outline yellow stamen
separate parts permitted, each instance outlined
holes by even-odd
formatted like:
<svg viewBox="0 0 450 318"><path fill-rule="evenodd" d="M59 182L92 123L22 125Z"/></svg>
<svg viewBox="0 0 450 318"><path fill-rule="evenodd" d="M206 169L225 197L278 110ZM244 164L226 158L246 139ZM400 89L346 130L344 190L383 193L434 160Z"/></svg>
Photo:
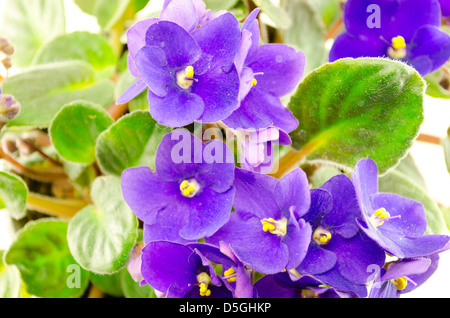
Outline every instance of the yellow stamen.
<svg viewBox="0 0 450 318"><path fill-rule="evenodd" d="M190 87L193 84L194 80L193 81L194 75L194 70L193 66L188 66L183 70L177 72L176 77L177 83L181 88L186 89Z"/></svg>
<svg viewBox="0 0 450 318"><path fill-rule="evenodd" d="M237 278L236 276L228 277L229 276L233 275L237 272L232 268L230 268L224 272L224 278L228 276L227 281L231 283L236 282Z"/></svg>
<svg viewBox="0 0 450 318"><path fill-rule="evenodd" d="M397 290L404 290L407 286L408 281L407 280L405 277L400 277L400 278L393 280L390 281L397 287Z"/></svg>
<svg viewBox="0 0 450 318"><path fill-rule="evenodd" d="M314 241L320 245L327 244L331 240L332 236L330 232L320 226L314 231L313 236Z"/></svg>
<svg viewBox="0 0 450 318"><path fill-rule="evenodd" d="M391 45L388 49L388 55L393 58L400 59L406 58L407 52L405 39L401 36L398 36L391 39Z"/></svg>
<svg viewBox="0 0 450 318"><path fill-rule="evenodd" d="M266 219L262 219L261 222L263 226L263 231L265 232L269 232L272 234L284 236L286 234L287 230L287 220L286 218L282 218L282 219L277 221L272 218L268 218Z"/></svg>
<svg viewBox="0 0 450 318"><path fill-rule="evenodd" d="M301 298L318 298L318 297L317 293L312 290L308 289L303 289L301 292Z"/></svg>
<svg viewBox="0 0 450 318"><path fill-rule="evenodd" d="M200 188L200 186L196 180L194 179L190 179L192 180L185 180L181 182L180 186L180 190L183 196L188 197L193 197L197 193Z"/></svg>
<svg viewBox="0 0 450 318"><path fill-rule="evenodd" d="M252 87L256 85L257 85L257 81L254 77L252 83Z"/></svg>
<svg viewBox="0 0 450 318"><path fill-rule="evenodd" d="M406 48L406 44L405 40L402 36L399 36L392 38L392 46L395 50L399 50L405 48Z"/></svg>
<svg viewBox="0 0 450 318"><path fill-rule="evenodd" d="M390 214L383 208L381 208L375 211L375 212L370 219L371 219L371 223L376 227L380 226L385 223L382 220L389 218L390 218Z"/></svg>
<svg viewBox="0 0 450 318"><path fill-rule="evenodd" d="M208 288L209 283L210 285L211 280L209 276L206 272L203 272L198 275L197 276L197 280L199 283L199 289L200 296L210 296L211 294L211 290L209 289Z"/></svg>

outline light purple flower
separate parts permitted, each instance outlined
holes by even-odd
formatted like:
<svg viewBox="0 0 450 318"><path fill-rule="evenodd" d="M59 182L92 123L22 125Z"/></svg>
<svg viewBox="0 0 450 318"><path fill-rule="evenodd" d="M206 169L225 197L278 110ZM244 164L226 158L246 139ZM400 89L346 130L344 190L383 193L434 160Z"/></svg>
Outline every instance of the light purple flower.
<svg viewBox="0 0 450 318"><path fill-rule="evenodd" d="M130 73L139 78L122 95L116 103L123 103L132 99L147 88L151 115L160 124L172 127L181 127L196 121L207 123L219 121L227 117L238 107L239 77L233 62L240 44L240 33L238 20L230 13L225 13L207 23L191 33L181 26L173 22L162 20L143 21L136 28L129 32L128 42L130 53Z"/></svg>
<svg viewBox="0 0 450 318"><path fill-rule="evenodd" d="M348 0L344 8L344 20L346 32L337 37L330 52L329 60L332 62L338 59L348 57L388 57L401 60L413 66L423 77L442 66L450 57L450 36L440 29L441 21L441 10L438 0L399 0L395 1L389 0L374 0L370 2L358 0Z"/></svg>
<svg viewBox="0 0 450 318"><path fill-rule="evenodd" d="M268 127L268 128L257 130L230 130L233 132L234 138L236 138L240 156L240 167L243 169L264 174L268 174L273 171L275 160L275 148L279 145L291 145L291 140L289 135L275 127Z"/></svg>
<svg viewBox="0 0 450 318"><path fill-rule="evenodd" d="M260 129L274 126L288 133L296 129L298 125L298 121L292 114L281 102L280 98L291 92L299 83L305 69L305 56L303 52L297 51L293 48L283 44L269 44L259 45L259 27L256 18L260 9L255 9L243 23L241 29L241 43L239 51L235 59L235 64L241 80L239 99L240 103L239 108L223 121L229 127L236 129Z"/></svg>
<svg viewBox="0 0 450 318"><path fill-rule="evenodd" d="M352 180L355 187L359 204L362 211L362 218L358 219L358 223L361 229L387 252L392 255L402 258L410 258L426 256L436 253L445 248L450 239L448 235L426 235L427 225L427 221L424 209L422 204L414 200L391 193L378 193L378 169L376 163L369 158L359 161L355 168L352 176Z"/></svg>
<svg viewBox="0 0 450 318"><path fill-rule="evenodd" d="M156 240L164 240L185 243L209 236L216 232L229 219L234 195L234 161L230 150L223 141L214 140L204 144L187 131L179 129L165 136L157 150L154 172L148 167L138 167L130 168L124 171L121 178L122 192L125 200L137 217L144 222L144 238L146 243Z"/></svg>
<svg viewBox="0 0 450 318"><path fill-rule="evenodd" d="M228 244L235 255L242 263L259 272L266 274L274 274L286 269L292 269L299 265L306 253L311 237L311 226L300 217L308 210L310 200L308 183L305 173L298 168L279 180L267 175L259 174L236 168L234 185L236 193L233 205L236 212L232 213L229 222L212 236L207 238L207 242L217 245L223 242Z"/></svg>

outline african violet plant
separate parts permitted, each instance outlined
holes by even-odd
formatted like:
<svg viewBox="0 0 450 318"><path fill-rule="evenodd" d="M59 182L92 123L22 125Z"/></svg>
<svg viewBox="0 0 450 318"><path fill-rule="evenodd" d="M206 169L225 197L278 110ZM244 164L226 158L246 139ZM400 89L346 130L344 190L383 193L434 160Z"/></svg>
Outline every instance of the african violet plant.
<svg viewBox="0 0 450 318"><path fill-rule="evenodd" d="M97 18L101 33L82 31L66 33L63 0L6 0L0 44L6 72L1 81L2 167L0 174L0 204L13 218L17 233L8 249L0 252L0 297L88 297L165 298L361 298L398 297L419 287L437 270L439 255L449 249L448 208L439 205L425 187L409 150L414 142L426 140L420 133L425 95L449 99L450 1L444 0L285 0L276 5L270 1L164 0L157 14L142 16L149 0L74 1L84 12ZM448 160L449 138L441 141Z"/></svg>

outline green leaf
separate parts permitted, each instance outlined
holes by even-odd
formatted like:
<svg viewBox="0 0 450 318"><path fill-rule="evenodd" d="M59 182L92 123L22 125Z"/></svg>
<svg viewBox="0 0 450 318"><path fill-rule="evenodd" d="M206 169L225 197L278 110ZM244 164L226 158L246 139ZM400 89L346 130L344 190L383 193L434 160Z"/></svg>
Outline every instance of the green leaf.
<svg viewBox="0 0 450 318"><path fill-rule="evenodd" d="M331 26L333 22L335 22L341 15L341 5L342 1L340 0L306 0L311 3L310 4L314 6L319 13L321 15L322 19L327 27Z"/></svg>
<svg viewBox="0 0 450 318"><path fill-rule="evenodd" d="M67 160L79 163L89 164L95 162L95 145L98 136L111 125L114 121L103 108L97 105L83 101L78 101L64 106L55 116L49 128L50 138L56 150L60 156Z"/></svg>
<svg viewBox="0 0 450 318"><path fill-rule="evenodd" d="M438 70L428 75L424 78L428 84L427 87L426 94L432 97L446 99L450 99L450 76L446 75L442 70ZM450 65L450 63L446 64Z"/></svg>
<svg viewBox="0 0 450 318"><path fill-rule="evenodd" d="M325 65L309 74L299 85L288 106L300 123L298 128L290 134L293 148L307 153L306 159L310 161L315 160L335 162L345 167L354 167L359 160L366 157L372 158L377 164L381 174L393 167L404 157L417 135L423 119L423 100L425 87L424 82L415 70L403 63L387 59L369 58L352 59L348 58Z"/></svg>
<svg viewBox="0 0 450 318"><path fill-rule="evenodd" d="M124 15L131 17L135 14L141 10L148 4L149 0L75 0L75 3L85 12L96 17L100 27L107 31L111 29Z"/></svg>
<svg viewBox="0 0 450 318"><path fill-rule="evenodd" d="M123 293L126 298L157 298L155 294L154 290L151 286L147 284L141 287L139 282L134 281L127 269L121 270L121 286Z"/></svg>
<svg viewBox="0 0 450 318"><path fill-rule="evenodd" d="M445 220L442 213L437 204L432 198L428 192L421 183L422 178L419 171L410 158L406 157L404 161L403 159L398 166L385 175L379 178L379 191L384 192L395 193L404 197L410 198L423 204L425 210L428 223L427 232L429 234L447 234L447 230Z"/></svg>
<svg viewBox="0 0 450 318"><path fill-rule="evenodd" d="M108 42L103 36L87 32L74 32L60 36L48 43L38 52L34 59L33 64L43 64L71 60L82 60L87 62L97 70L101 71L107 68L114 68L118 60Z"/></svg>
<svg viewBox="0 0 450 318"><path fill-rule="evenodd" d="M26 184L22 179L18 177L5 172L0 171L0 208L5 210L9 212L10 216L17 220L19 220L26 216L26 204L28 193L28 188Z"/></svg>
<svg viewBox="0 0 450 318"><path fill-rule="evenodd" d="M6 266L3 261L4 250L0 250L0 298L19 298L21 293L20 294L22 283L22 279L21 281L20 273L15 266Z"/></svg>
<svg viewBox="0 0 450 318"><path fill-rule="evenodd" d="M254 4L260 8L263 13L265 13L276 26L281 29L286 29L290 27L292 23L292 21L288 13L282 8L273 4L271 0L253 0Z"/></svg>
<svg viewBox="0 0 450 318"><path fill-rule="evenodd" d="M71 220L69 225L68 234L69 247L73 255L80 265L87 270L99 274L112 274L123 268L126 264L130 256L131 251L137 239L138 233L138 221L123 199L120 184L120 179L114 176L98 177L93 183L91 190L91 195L94 205L88 206L76 214Z"/></svg>
<svg viewBox="0 0 450 318"><path fill-rule="evenodd" d="M212 12L216 12L222 10L228 10L234 6L239 1L237 0L204 0L205 4L206 4L206 8L211 10Z"/></svg>
<svg viewBox="0 0 450 318"><path fill-rule="evenodd" d="M128 270L125 268L120 271L116 273L109 275L103 275L92 273L90 273L90 278L92 283L96 286L104 293L110 296L117 297L122 297L124 296L121 285L121 275L122 271Z"/></svg>
<svg viewBox="0 0 450 318"><path fill-rule="evenodd" d="M282 8L288 13L292 23L288 29L280 31L283 37L283 42L300 50L307 56L305 70L305 74L321 66L328 61L328 53L325 47L325 41L326 27L321 17L315 8L310 3L308 0L299 0L293 1L290 0L282 2Z"/></svg>
<svg viewBox="0 0 450 318"><path fill-rule="evenodd" d="M114 86L109 79L97 79L95 69L85 61L67 61L37 66L29 69L23 72L8 78L3 82L2 92L13 96L21 105L21 110L18 116L9 122L9 126L48 126L54 116L59 110L63 106L76 100L86 100L100 105L103 107L109 106L114 99Z"/></svg>
<svg viewBox="0 0 450 318"><path fill-rule="evenodd" d="M103 172L120 176L125 169L137 166L150 166L153 170L157 148L163 137L170 132L169 128L157 124L148 111L141 111L139 110L122 117L115 123L100 135L97 141L95 152L98 163Z"/></svg>
<svg viewBox="0 0 450 318"><path fill-rule="evenodd" d="M7 0L4 7L2 17L3 21L1 29L1 34L11 42L15 48L15 52L12 58L13 64L19 67L26 67L30 65L34 56L42 45L65 32L65 13L63 0L36 0L32 1L28 0Z"/></svg>
<svg viewBox="0 0 450 318"><path fill-rule="evenodd" d="M66 239L68 224L67 222L51 218L44 218L37 221L28 222L20 231L4 257L5 263L9 265L15 265L19 270L26 287L27 292L38 297L49 298L73 298L80 297L84 292L87 287L89 281L87 272L82 269L76 262L70 253Z"/></svg>

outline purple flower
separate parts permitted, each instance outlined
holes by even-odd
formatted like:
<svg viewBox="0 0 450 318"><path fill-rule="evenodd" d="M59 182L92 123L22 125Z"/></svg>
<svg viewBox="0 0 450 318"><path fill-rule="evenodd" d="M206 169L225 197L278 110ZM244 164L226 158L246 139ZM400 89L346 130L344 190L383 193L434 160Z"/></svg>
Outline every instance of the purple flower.
<svg viewBox="0 0 450 318"><path fill-rule="evenodd" d="M274 127L269 127L258 130L233 130L233 133L236 137L240 155L240 160L241 168L247 170L259 173L268 174L272 172L274 166L275 158L274 160L275 149L274 149L277 144L282 145L291 145L291 138L285 132Z"/></svg>
<svg viewBox="0 0 450 318"><path fill-rule="evenodd" d="M303 52L298 52L294 49L284 44L269 44L259 45L259 27L256 18L260 9L255 9L244 22L241 28L241 43L239 51L235 59L235 64L241 80L239 99L240 103L239 108L223 121L229 127L236 129L260 129L274 126L288 133L296 129L298 125L298 121L286 107L281 103L280 97L288 94L297 86L303 74L305 65L305 56Z"/></svg>
<svg viewBox="0 0 450 318"><path fill-rule="evenodd" d="M442 16L445 17L449 17L450 15L450 1L448 0L439 0L441 8Z"/></svg>
<svg viewBox="0 0 450 318"><path fill-rule="evenodd" d="M379 267L383 267L385 260L385 253L381 248L359 229L356 220L361 214L353 185L350 179L344 175L338 175L332 178L319 188L311 190L311 206L309 211L303 218L311 224L313 233L307 255L301 264L291 274L298 277L309 275L328 285L333 286L336 290L366 298L367 292L366 284L369 279L368 267L375 264Z"/></svg>
<svg viewBox="0 0 450 318"><path fill-rule="evenodd" d="M168 298L198 298L202 297L223 298L232 298L232 293L225 285L222 278L216 274L208 258L215 254L214 260L220 260L223 264L232 267L234 263L231 259L227 259L226 255L220 255L220 249L211 247L208 248L208 255L204 255L199 249L177 243L165 241L155 241L147 244L142 251L142 266L141 271L145 282L163 294Z"/></svg>
<svg viewBox="0 0 450 318"><path fill-rule="evenodd" d="M20 105L11 95L7 94L2 94L0 88L0 121L5 122L3 121L8 121L12 119L18 115L20 111Z"/></svg>
<svg viewBox="0 0 450 318"><path fill-rule="evenodd" d="M332 288L328 287L324 287L322 283L311 277L305 276L293 282L287 272L283 272L275 275L267 275L258 280L254 285L257 292L258 298L343 298L347 295L340 293L339 294Z"/></svg>
<svg viewBox="0 0 450 318"><path fill-rule="evenodd" d="M233 182L234 178L234 161L230 150L223 141L213 140L205 144L185 130L178 129L165 136L158 148L155 161L155 172L147 167L136 167L127 169L123 172L121 182L124 199L138 218L144 222L144 238L146 243L155 240L166 240L184 243L212 235L224 224L229 220L234 194Z"/></svg>
<svg viewBox="0 0 450 318"><path fill-rule="evenodd" d="M372 160L368 158L359 161L354 170L352 178L356 190L358 201L362 211L362 219L358 219L358 223L360 227L366 234L380 245L384 250L390 254L400 258L411 258L431 255L438 252L444 248L449 241L450 237L445 235L425 235L427 228L427 222L425 212L422 204L413 200L390 193L378 193L378 169L376 163Z"/></svg>
<svg viewBox="0 0 450 318"><path fill-rule="evenodd" d="M252 269L265 274L274 274L286 269L292 269L299 265L306 253L311 237L311 226L299 217L305 214L308 209L310 200L308 183L305 173L298 168L279 181L273 177L236 168L234 185L236 189L235 199L233 204L236 212L232 213L229 222L212 236L207 238L207 242L217 245L221 242L227 243L238 259Z"/></svg>
<svg viewBox="0 0 450 318"><path fill-rule="evenodd" d="M128 33L128 42L130 53L130 72L138 78L122 95L117 102L122 103L129 101L147 88L151 115L160 124L173 127L185 126L195 121L199 121L207 123L219 121L227 117L238 107L239 81L239 76L233 62L239 48L240 38L239 22L231 13L225 13L205 24L191 33L176 23L159 19L141 22L137 27Z"/></svg>
<svg viewBox="0 0 450 318"><path fill-rule="evenodd" d="M441 21L441 12L438 0L400 0L396 1L388 0L376 0L369 2L358 0L348 0L344 8L344 20L346 32L337 37L330 52L329 59L331 63L338 59L348 57L356 58L361 57L388 57L401 60L411 65L423 76L434 71L444 64L450 57L450 36L440 29Z"/></svg>
<svg viewBox="0 0 450 318"><path fill-rule="evenodd" d="M399 298L402 294L410 292L416 289L431 277L437 269L439 261L439 254L434 254L426 258L408 259L404 259L389 263L381 270L380 275L376 278L369 294L369 298Z"/></svg>

